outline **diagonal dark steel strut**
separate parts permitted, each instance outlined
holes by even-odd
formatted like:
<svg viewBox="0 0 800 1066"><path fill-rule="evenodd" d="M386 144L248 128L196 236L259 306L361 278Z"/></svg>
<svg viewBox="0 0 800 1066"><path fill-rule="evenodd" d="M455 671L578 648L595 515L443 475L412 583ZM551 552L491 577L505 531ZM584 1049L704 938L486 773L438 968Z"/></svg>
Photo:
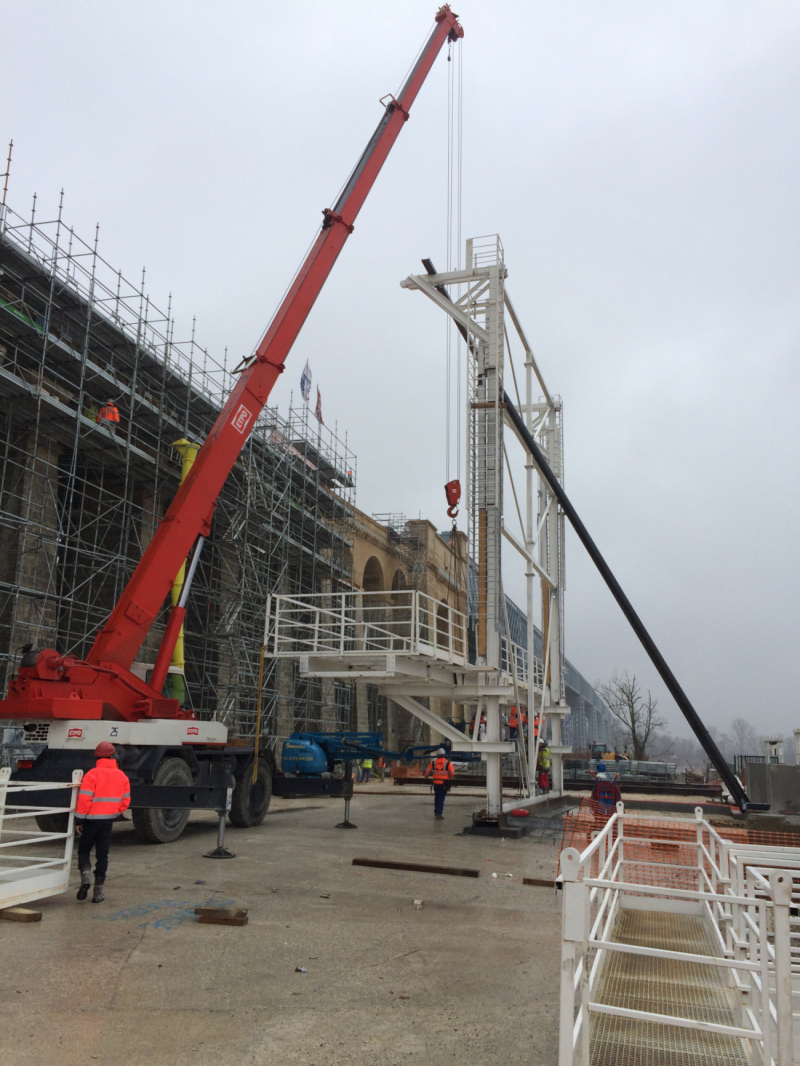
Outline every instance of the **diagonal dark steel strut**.
<svg viewBox="0 0 800 1066"><path fill-rule="evenodd" d="M741 810L769 810L769 804L752 803L688 698L603 557L541 451L509 397L504 390L503 403L521 441L529 451L536 465L601 575L698 740L727 787L734 801ZM423 259L423 265L430 276L437 272L430 259ZM456 320L456 325L469 346L470 342L466 328ZM445 285L436 285L437 290L452 302Z"/></svg>
<svg viewBox="0 0 800 1066"><path fill-rule="evenodd" d="M550 488L642 645L709 758L717 770L734 800L741 810L751 809L760 810L769 809L769 805L750 802L744 789L728 764L621 587L560 484L508 395L504 392L503 401L508 415L514 425L521 440L530 453L540 473Z"/></svg>

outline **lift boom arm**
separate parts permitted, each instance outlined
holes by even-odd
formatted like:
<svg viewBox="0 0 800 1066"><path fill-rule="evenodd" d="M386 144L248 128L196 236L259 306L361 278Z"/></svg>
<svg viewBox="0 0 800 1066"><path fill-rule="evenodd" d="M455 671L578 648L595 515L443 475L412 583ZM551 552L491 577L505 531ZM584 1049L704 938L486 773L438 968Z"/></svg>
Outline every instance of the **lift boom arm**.
<svg viewBox="0 0 800 1066"><path fill-rule="evenodd" d="M397 100L390 97L383 116L333 210L325 210L322 229L259 346L239 376L239 380L124 591L88 656L89 663L112 662L130 668L197 536L208 533L215 502L260 413L265 404L297 336L353 228L353 224L408 116L409 110L445 41L463 36L463 30L447 4L437 12L435 26Z"/></svg>
<svg viewBox="0 0 800 1066"><path fill-rule="evenodd" d="M150 684L133 675L131 667L172 586L176 574L197 541L189 573L193 573L201 540L208 534L216 500L266 402L296 338L350 233L360 210L407 118L413 103L445 41L461 38L464 32L447 3L435 15L435 25L412 68L397 99L385 96L385 113L332 210L325 209L321 231L253 356L244 363L237 383L103 629L99 633L85 661L50 650L26 651L16 676L10 680L7 699L0 700L0 718L42 718L138 720L144 718L194 718L194 712L182 710L177 700L162 697L161 688L184 614L190 578L185 581L180 601L173 607Z"/></svg>

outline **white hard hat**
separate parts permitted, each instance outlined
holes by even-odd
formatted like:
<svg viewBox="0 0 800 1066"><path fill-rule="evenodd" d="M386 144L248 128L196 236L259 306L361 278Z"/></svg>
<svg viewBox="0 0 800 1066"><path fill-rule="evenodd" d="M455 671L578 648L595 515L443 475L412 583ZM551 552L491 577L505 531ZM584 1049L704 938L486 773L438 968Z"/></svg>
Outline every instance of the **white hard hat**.
<svg viewBox="0 0 800 1066"><path fill-rule="evenodd" d="M444 748L440 747L437 751L437 755L440 756L445 756L446 752Z"/></svg>

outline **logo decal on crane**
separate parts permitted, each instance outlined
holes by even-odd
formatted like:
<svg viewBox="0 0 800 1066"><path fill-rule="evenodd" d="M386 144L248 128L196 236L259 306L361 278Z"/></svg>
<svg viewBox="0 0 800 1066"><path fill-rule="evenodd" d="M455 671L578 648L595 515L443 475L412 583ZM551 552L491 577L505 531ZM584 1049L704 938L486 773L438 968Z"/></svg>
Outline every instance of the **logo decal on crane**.
<svg viewBox="0 0 800 1066"><path fill-rule="evenodd" d="M68 731L68 739L78 739L82 738L83 734L82 728L70 728Z"/></svg>
<svg viewBox="0 0 800 1066"><path fill-rule="evenodd" d="M242 403L237 410L232 420L232 424L237 431L243 434L252 419L252 412Z"/></svg>
<svg viewBox="0 0 800 1066"><path fill-rule="evenodd" d="M199 728L197 727L189 727L187 730L187 735L199 735Z"/></svg>

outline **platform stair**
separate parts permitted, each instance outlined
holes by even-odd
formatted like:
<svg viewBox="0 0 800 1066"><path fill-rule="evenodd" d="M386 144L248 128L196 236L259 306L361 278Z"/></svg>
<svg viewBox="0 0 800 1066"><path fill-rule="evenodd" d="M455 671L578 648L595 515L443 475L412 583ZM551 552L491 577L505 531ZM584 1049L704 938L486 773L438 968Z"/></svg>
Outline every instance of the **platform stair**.
<svg viewBox="0 0 800 1066"><path fill-rule="evenodd" d="M655 819L627 814L621 802L613 809L587 803L567 819L560 865L563 911L559 1053L558 1066L795 1066L796 1026L800 1015L800 850L790 834L762 833L737 826L717 831L696 807L693 818Z"/></svg>

